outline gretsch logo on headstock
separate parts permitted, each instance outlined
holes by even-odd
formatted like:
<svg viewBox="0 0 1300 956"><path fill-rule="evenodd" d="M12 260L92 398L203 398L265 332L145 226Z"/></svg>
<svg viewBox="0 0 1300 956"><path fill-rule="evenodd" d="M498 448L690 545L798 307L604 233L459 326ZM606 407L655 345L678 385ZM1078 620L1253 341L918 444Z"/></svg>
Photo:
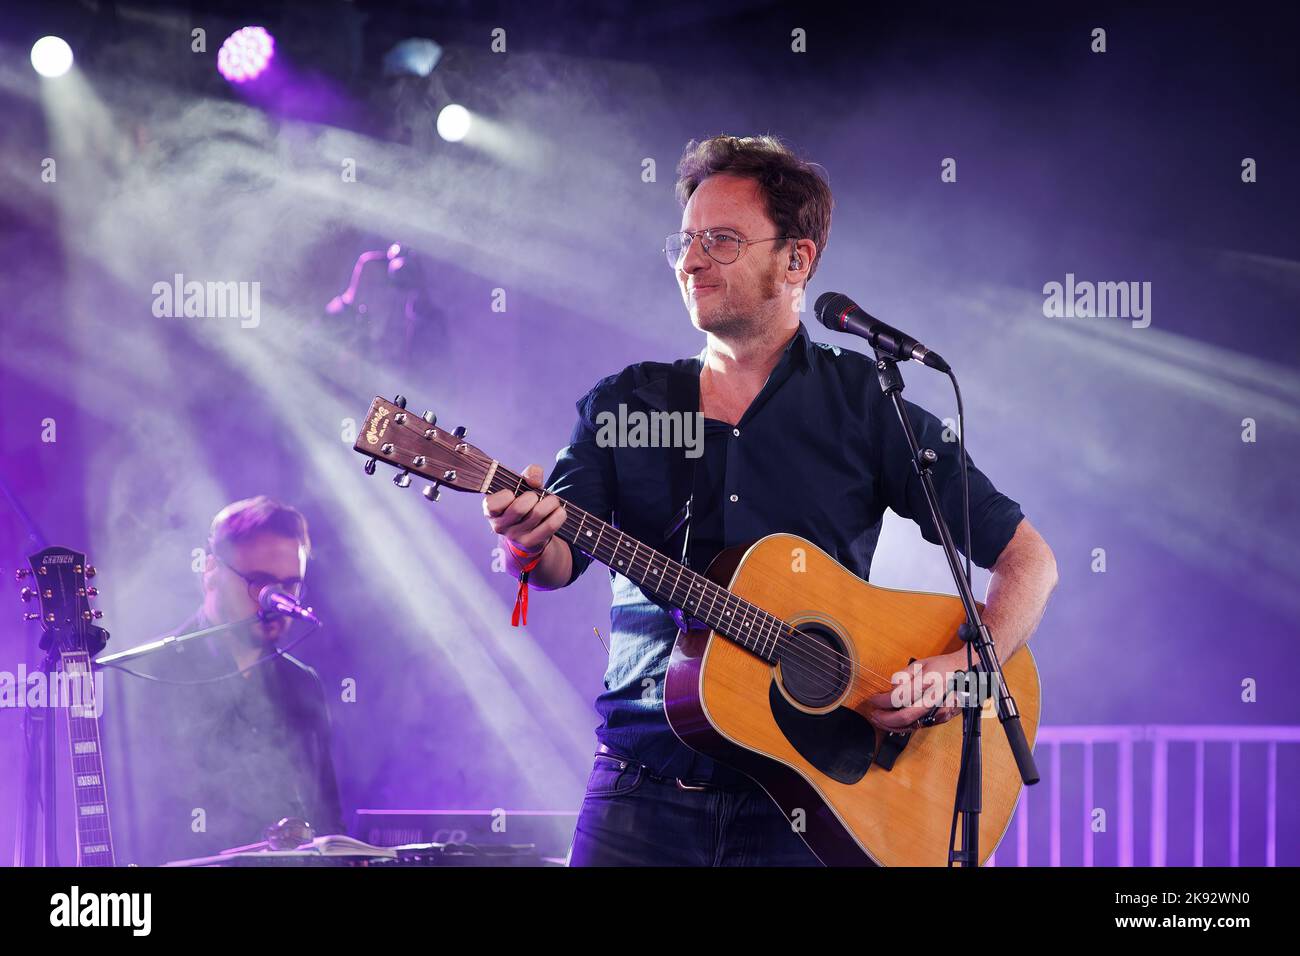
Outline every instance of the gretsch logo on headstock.
<svg viewBox="0 0 1300 956"><path fill-rule="evenodd" d="M369 423L366 434L367 442L372 445L378 445L390 422L387 417L390 413L388 408L381 406L376 409Z"/></svg>
<svg viewBox="0 0 1300 956"><path fill-rule="evenodd" d="M46 555L42 560L42 565L59 564L70 564L74 563L74 557L71 555L62 555L57 554L53 555Z"/></svg>

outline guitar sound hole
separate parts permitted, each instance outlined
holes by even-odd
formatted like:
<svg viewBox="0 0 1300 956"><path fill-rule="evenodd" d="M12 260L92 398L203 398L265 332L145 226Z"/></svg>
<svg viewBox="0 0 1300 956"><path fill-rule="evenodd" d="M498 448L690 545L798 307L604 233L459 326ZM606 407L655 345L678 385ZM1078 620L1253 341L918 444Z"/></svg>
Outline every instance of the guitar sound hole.
<svg viewBox="0 0 1300 956"><path fill-rule="evenodd" d="M844 645L839 636L829 629L815 622L797 626L802 636L793 640L783 649L781 656L781 680L786 691L793 700L806 707L817 708L830 705L843 694L848 685L851 672L851 663Z"/></svg>

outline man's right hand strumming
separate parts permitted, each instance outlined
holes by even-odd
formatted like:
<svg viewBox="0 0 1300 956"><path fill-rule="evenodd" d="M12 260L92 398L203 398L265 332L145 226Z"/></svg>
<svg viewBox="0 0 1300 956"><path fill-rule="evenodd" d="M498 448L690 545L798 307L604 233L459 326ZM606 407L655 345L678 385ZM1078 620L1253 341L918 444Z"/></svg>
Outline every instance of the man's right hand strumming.
<svg viewBox="0 0 1300 956"><path fill-rule="evenodd" d="M560 499L551 495L542 497L533 491L526 491L516 497L510 491L499 491L483 498L484 513L492 530L500 536L509 568L516 577L523 566L540 554L541 559L529 574L529 585L545 590L566 586L572 573L572 556L568 546L553 537L568 517ZM541 488L544 473L541 465L531 464L521 473L530 487Z"/></svg>

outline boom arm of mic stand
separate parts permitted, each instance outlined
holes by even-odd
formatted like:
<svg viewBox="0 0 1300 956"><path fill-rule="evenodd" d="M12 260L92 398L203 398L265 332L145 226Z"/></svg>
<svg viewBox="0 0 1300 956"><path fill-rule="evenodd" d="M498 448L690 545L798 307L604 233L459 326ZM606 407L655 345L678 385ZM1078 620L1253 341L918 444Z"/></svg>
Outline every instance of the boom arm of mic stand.
<svg viewBox="0 0 1300 956"><path fill-rule="evenodd" d="M158 640L139 645L117 653L99 657L92 662L97 666L114 665L153 653L163 648L184 643L196 639L204 638L214 634L252 623L258 619L257 614L248 618L210 627L180 635L169 635Z"/></svg>

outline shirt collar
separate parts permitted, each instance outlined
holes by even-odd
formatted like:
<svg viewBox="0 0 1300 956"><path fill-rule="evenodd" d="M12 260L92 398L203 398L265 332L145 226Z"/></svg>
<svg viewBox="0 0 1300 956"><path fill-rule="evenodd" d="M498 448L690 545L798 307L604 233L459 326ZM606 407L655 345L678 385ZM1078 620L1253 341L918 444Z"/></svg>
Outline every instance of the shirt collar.
<svg viewBox="0 0 1300 956"><path fill-rule="evenodd" d="M776 366L780 368L787 358L797 363L802 362L804 370L811 368L812 352L815 345L811 339L802 320L785 348ZM668 376L666 372L663 376L655 378L633 390L634 394L652 407L663 410L667 408L667 390ZM694 363L696 375L702 366L706 355L707 348L701 350L695 357L681 361Z"/></svg>
<svg viewBox="0 0 1300 956"><path fill-rule="evenodd" d="M797 360L802 359L806 368L811 365L812 353L815 345L810 336L804 323L800 321L794 334L785 347L782 354L782 359L778 359L778 367L784 357L788 355ZM707 351L707 347L697 354L693 359L702 365L705 359Z"/></svg>
<svg viewBox="0 0 1300 956"><path fill-rule="evenodd" d="M812 350L814 346L804 323L800 321L794 335L786 348L786 354L793 353L797 358L801 358L807 368L811 364Z"/></svg>

